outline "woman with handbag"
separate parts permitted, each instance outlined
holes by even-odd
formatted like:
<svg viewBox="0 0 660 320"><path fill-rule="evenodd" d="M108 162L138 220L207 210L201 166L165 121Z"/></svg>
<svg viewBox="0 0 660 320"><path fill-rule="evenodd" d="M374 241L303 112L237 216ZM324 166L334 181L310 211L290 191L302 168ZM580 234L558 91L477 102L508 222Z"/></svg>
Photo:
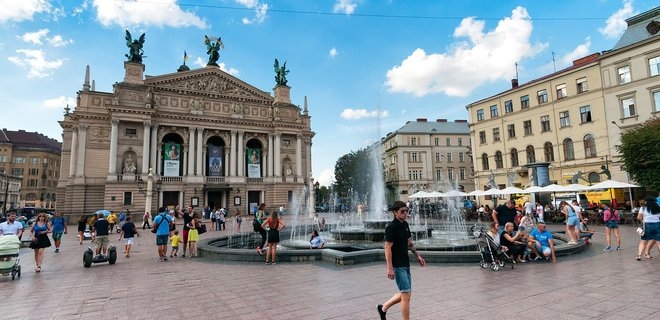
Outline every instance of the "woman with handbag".
<svg viewBox="0 0 660 320"><path fill-rule="evenodd" d="M284 222L278 218L278 212L274 211L270 213L270 215L262 225L262 228L267 229L268 237L268 247L266 253L266 264L276 264L276 256L277 246L280 241L280 232L285 226Z"/></svg>
<svg viewBox="0 0 660 320"><path fill-rule="evenodd" d="M189 227L188 236L188 242L190 257L197 257L197 247L196 243L199 239L199 235L198 228L201 226L197 212L193 212L191 221L188 226Z"/></svg>
<svg viewBox="0 0 660 320"><path fill-rule="evenodd" d="M43 212L39 213L35 221L32 225L30 229L31 238L32 240L29 247L34 250L35 263L36 265L35 272L39 273L41 270L41 265L43 261L44 253L45 248L50 247L51 243L49 239L47 234L51 232L51 226L48 221L47 214Z"/></svg>
<svg viewBox="0 0 660 320"><path fill-rule="evenodd" d="M637 219L643 223L643 230L638 249L638 255L636 256L636 260L640 261L643 253L646 259L651 259L650 252L653 241L654 240L660 251L660 207L656 201L656 198L649 196L644 199L645 205L641 206L638 214Z"/></svg>

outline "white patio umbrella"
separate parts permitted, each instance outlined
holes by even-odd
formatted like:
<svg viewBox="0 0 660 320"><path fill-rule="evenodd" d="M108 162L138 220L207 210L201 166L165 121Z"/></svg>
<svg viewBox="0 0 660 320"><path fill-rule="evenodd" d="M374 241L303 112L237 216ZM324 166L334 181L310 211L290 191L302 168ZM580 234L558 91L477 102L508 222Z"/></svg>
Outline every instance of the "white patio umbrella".
<svg viewBox="0 0 660 320"><path fill-rule="evenodd" d="M565 192L567 191L564 186L562 186L555 184L551 184L544 187L542 187L542 192Z"/></svg>
<svg viewBox="0 0 660 320"><path fill-rule="evenodd" d="M413 199L420 198L427 198L429 194L428 192L423 191L419 191L415 193L409 196L411 197L408 198L415 198Z"/></svg>
<svg viewBox="0 0 660 320"><path fill-rule="evenodd" d="M525 193L534 193L543 192L543 187L537 186L532 186L524 189Z"/></svg>
<svg viewBox="0 0 660 320"><path fill-rule="evenodd" d="M438 191L433 191L428 194L428 196L431 198L436 198L444 196L442 195L444 194Z"/></svg>
<svg viewBox="0 0 660 320"><path fill-rule="evenodd" d="M519 193L527 193L522 189L515 187L509 187L502 189L498 189L494 188L489 190L485 192L485 195L507 195Z"/></svg>
<svg viewBox="0 0 660 320"><path fill-rule="evenodd" d="M572 184L564 186L563 186L567 192L577 192L584 191L588 190L589 186L578 184Z"/></svg>
<svg viewBox="0 0 660 320"><path fill-rule="evenodd" d="M447 192L442 194L442 197L458 197L467 196L467 193L462 192L457 190L451 190Z"/></svg>
<svg viewBox="0 0 660 320"><path fill-rule="evenodd" d="M628 188L639 187L639 186L632 184L611 180L605 180L605 181L598 183L588 187L587 190L604 189L608 189L615 188L613 189L622 188Z"/></svg>
<svg viewBox="0 0 660 320"><path fill-rule="evenodd" d="M470 192L466 195L471 196L480 196L484 195L486 191L480 190L477 190Z"/></svg>

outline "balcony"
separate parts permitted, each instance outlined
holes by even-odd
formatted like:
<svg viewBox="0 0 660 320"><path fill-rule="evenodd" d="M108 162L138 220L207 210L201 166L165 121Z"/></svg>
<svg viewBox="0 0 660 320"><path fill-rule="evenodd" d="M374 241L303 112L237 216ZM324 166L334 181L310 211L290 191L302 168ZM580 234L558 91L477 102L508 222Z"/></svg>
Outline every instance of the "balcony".
<svg viewBox="0 0 660 320"><path fill-rule="evenodd" d="M205 183L208 184L216 184L225 183L225 177L212 176L209 176L205 177Z"/></svg>

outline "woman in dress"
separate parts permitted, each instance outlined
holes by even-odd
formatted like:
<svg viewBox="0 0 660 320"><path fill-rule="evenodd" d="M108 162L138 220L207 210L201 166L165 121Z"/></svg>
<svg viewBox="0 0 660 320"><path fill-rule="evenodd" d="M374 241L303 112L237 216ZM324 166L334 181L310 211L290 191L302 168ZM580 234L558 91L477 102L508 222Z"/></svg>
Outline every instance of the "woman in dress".
<svg viewBox="0 0 660 320"><path fill-rule="evenodd" d="M645 253L645 258L650 259L650 246L647 249L647 245L652 244L654 240L660 250L660 207L656 201L656 198L649 196L644 199L646 204L640 207L637 219L643 223L643 230L644 232L641 238L638 249L638 254L636 258L638 261L642 259L642 254ZM647 242L651 241L651 243Z"/></svg>
<svg viewBox="0 0 660 320"><path fill-rule="evenodd" d="M199 218L197 212L193 212L192 219L188 225L189 229L188 234L188 242L190 257L197 257L197 247L196 243L199 239L198 227L200 227L200 223Z"/></svg>
<svg viewBox="0 0 660 320"><path fill-rule="evenodd" d="M49 238L47 234L51 232L51 226L48 221L46 213L41 212L43 213L39 213L35 221L32 225L30 229L31 239L30 247L34 250L35 263L36 265L35 272L40 272L43 259L44 253L45 248L50 247L51 243Z"/></svg>
<svg viewBox="0 0 660 320"><path fill-rule="evenodd" d="M272 211L266 221L262 223L262 228L266 229L267 231L268 247L266 253L266 264L276 264L276 256L277 246L280 240L280 232L285 226L284 222L278 218L278 212Z"/></svg>

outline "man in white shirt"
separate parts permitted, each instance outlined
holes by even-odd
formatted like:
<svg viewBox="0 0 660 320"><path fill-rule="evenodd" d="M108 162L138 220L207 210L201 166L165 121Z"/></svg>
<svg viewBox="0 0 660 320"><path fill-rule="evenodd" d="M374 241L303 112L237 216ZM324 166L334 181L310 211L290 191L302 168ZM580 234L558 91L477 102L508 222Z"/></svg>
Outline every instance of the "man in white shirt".
<svg viewBox="0 0 660 320"><path fill-rule="evenodd" d="M16 212L9 212L7 217L7 221L0 223L0 235L8 235L12 234L17 236L20 238L23 232L23 225L19 222L16 221Z"/></svg>

